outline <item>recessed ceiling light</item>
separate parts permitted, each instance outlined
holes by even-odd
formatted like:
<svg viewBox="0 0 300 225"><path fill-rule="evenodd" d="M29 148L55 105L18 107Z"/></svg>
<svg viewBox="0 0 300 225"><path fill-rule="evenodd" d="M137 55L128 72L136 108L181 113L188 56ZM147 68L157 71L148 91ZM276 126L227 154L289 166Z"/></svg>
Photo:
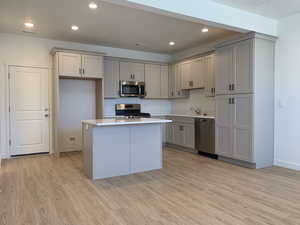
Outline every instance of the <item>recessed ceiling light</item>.
<svg viewBox="0 0 300 225"><path fill-rule="evenodd" d="M208 28L203 28L202 31L204 33L208 32Z"/></svg>
<svg viewBox="0 0 300 225"><path fill-rule="evenodd" d="M175 42L174 41L170 41L169 44L170 46L174 46L175 44Z"/></svg>
<svg viewBox="0 0 300 225"><path fill-rule="evenodd" d="M72 25L71 28L74 32L75 31L79 30L79 27L75 25Z"/></svg>
<svg viewBox="0 0 300 225"><path fill-rule="evenodd" d="M24 25L26 28L33 28L34 26L34 24L30 22L25 22Z"/></svg>
<svg viewBox="0 0 300 225"><path fill-rule="evenodd" d="M98 5L96 3L92 2L89 4L89 8L92 9L97 9L98 7Z"/></svg>

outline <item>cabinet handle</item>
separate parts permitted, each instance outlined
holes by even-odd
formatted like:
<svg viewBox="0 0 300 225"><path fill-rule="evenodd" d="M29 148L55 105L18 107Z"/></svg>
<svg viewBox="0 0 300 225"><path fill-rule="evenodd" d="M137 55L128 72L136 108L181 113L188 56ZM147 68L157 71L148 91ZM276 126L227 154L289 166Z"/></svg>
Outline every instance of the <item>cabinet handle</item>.
<svg viewBox="0 0 300 225"><path fill-rule="evenodd" d="M82 70L84 76L85 72L85 69L84 68Z"/></svg>
<svg viewBox="0 0 300 225"><path fill-rule="evenodd" d="M232 84L232 90L235 90L235 86L236 85Z"/></svg>
<svg viewBox="0 0 300 225"><path fill-rule="evenodd" d="M229 84L229 89L231 92L231 84Z"/></svg>
<svg viewBox="0 0 300 225"><path fill-rule="evenodd" d="M183 131L184 129L185 128L181 125L182 126L179 126L180 131Z"/></svg>
<svg viewBox="0 0 300 225"><path fill-rule="evenodd" d="M193 87L193 81L189 81L189 86L192 87Z"/></svg>
<svg viewBox="0 0 300 225"><path fill-rule="evenodd" d="M133 74L133 79L135 79L135 74Z"/></svg>
<svg viewBox="0 0 300 225"><path fill-rule="evenodd" d="M213 93L213 88L211 88L211 93Z"/></svg>
<svg viewBox="0 0 300 225"><path fill-rule="evenodd" d="M229 104L231 104L231 98L229 98Z"/></svg>
<svg viewBox="0 0 300 225"><path fill-rule="evenodd" d="M81 69L80 67L79 69L79 74L81 75L82 74Z"/></svg>
<svg viewBox="0 0 300 225"><path fill-rule="evenodd" d="M235 104L235 98L232 98L232 104Z"/></svg>

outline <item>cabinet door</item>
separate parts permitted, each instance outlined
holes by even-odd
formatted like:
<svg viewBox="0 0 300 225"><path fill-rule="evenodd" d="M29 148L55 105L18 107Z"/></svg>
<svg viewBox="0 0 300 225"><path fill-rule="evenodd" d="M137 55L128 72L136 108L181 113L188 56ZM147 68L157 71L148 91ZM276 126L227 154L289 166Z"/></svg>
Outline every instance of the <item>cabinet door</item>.
<svg viewBox="0 0 300 225"><path fill-rule="evenodd" d="M246 40L235 45L235 53L236 71L234 74L233 79L234 89L233 93L253 93L253 44L253 40Z"/></svg>
<svg viewBox="0 0 300 225"><path fill-rule="evenodd" d="M231 105L229 101L232 97L233 96L227 96L221 95L216 97L216 131L215 129L216 135L216 154L219 155L233 158L232 134L232 120L233 122L232 113L232 103Z"/></svg>
<svg viewBox="0 0 300 225"><path fill-rule="evenodd" d="M205 57L200 57L202 58L197 59L193 61L192 60L191 67L191 73L190 77L191 81L189 83L190 88L203 88L204 86L204 82L205 64L206 62Z"/></svg>
<svg viewBox="0 0 300 225"><path fill-rule="evenodd" d="M173 123L169 123L167 124L166 125L166 141L167 143L174 144L174 127Z"/></svg>
<svg viewBox="0 0 300 225"><path fill-rule="evenodd" d="M192 63L190 62L186 62L182 64L181 65L181 69L182 85L182 89L189 89L193 87L193 83L191 75L191 67Z"/></svg>
<svg viewBox="0 0 300 225"><path fill-rule="evenodd" d="M81 55L77 54L60 52L58 53L59 63L58 68L59 76L72 77L81 77Z"/></svg>
<svg viewBox="0 0 300 225"><path fill-rule="evenodd" d="M205 93L207 97L211 97L215 96L215 82L214 65L214 56L212 55L205 57L204 70L205 78Z"/></svg>
<svg viewBox="0 0 300 225"><path fill-rule="evenodd" d="M234 49L233 45L228 47L224 47L224 48L217 49L216 53L215 64L215 76L216 82L215 80L216 90L216 95L226 94L230 94L229 86L232 82L232 79L234 71L234 59L233 55Z"/></svg>
<svg viewBox="0 0 300 225"><path fill-rule="evenodd" d="M161 70L160 65L145 64L145 79L146 95L147 93L146 98L160 98L161 94Z"/></svg>
<svg viewBox="0 0 300 225"><path fill-rule="evenodd" d="M145 80L145 65L140 63L131 63L131 69L133 76L133 80L137 81L141 81L144 82Z"/></svg>
<svg viewBox="0 0 300 225"><path fill-rule="evenodd" d="M193 149L195 149L195 128L194 124L184 124L183 126L184 128L183 133L184 137L184 141L183 146L186 147Z"/></svg>
<svg viewBox="0 0 300 225"><path fill-rule="evenodd" d="M175 66L174 64L170 66L169 69L169 87L168 85L169 89L168 87L169 91L169 98L175 98Z"/></svg>
<svg viewBox="0 0 300 225"><path fill-rule="evenodd" d="M104 60L104 97L107 98L118 98L119 96L119 62L117 61L108 60Z"/></svg>
<svg viewBox="0 0 300 225"><path fill-rule="evenodd" d="M82 61L83 77L90 78L103 78L104 71L103 60L103 56L84 55L82 55Z"/></svg>
<svg viewBox="0 0 300 225"><path fill-rule="evenodd" d="M175 123L173 124L174 128L173 126L174 132L174 139L173 143L180 146L184 146L184 125L179 123Z"/></svg>
<svg viewBox="0 0 300 225"><path fill-rule="evenodd" d="M167 65L164 65L160 67L161 69L161 83L160 87L161 89L160 94L161 92L161 98L167 99L168 98L169 82L169 69Z"/></svg>
<svg viewBox="0 0 300 225"><path fill-rule="evenodd" d="M253 99L252 95L243 94L241 95L237 95L233 96L234 101L233 108L233 117L234 115L233 122L233 144L234 158L245 161L252 162L254 161L254 158L252 148L252 119Z"/></svg>
<svg viewBox="0 0 300 225"><path fill-rule="evenodd" d="M133 80L132 68L131 67L131 62L120 62L120 80L124 80L126 81L130 80Z"/></svg>

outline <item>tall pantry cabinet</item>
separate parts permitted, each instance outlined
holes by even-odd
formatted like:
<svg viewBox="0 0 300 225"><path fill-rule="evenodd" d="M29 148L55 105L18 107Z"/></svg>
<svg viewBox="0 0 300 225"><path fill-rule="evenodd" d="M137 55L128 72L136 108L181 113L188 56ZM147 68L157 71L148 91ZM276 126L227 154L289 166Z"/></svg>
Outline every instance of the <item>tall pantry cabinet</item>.
<svg viewBox="0 0 300 225"><path fill-rule="evenodd" d="M250 167L259 168L270 166L273 164L274 154L274 50L276 38L252 33L244 36L238 39L222 43L216 46L215 68L216 102L216 151L220 159Z"/></svg>
<svg viewBox="0 0 300 225"><path fill-rule="evenodd" d="M104 87L104 53L57 48L53 48L51 51L53 58L54 71L53 69L52 83L53 107L51 117L52 115L53 138L52 142L53 144L54 152L58 155L62 152L72 150L80 150L82 146L81 145L81 120L90 119L99 119L103 118L104 90L103 85ZM78 104L82 105L87 98L88 100L88 104L83 104L88 108L82 107L80 109L76 108ZM85 118L86 114L94 118ZM77 95L73 97L75 88Z"/></svg>

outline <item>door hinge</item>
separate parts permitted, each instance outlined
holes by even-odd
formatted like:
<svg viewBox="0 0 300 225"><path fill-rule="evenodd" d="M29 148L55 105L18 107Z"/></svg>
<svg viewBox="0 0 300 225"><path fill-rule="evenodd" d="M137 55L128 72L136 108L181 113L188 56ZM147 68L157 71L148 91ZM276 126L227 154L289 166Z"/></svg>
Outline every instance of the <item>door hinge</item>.
<svg viewBox="0 0 300 225"><path fill-rule="evenodd" d="M9 141L9 146L13 145L12 144L11 138Z"/></svg>

